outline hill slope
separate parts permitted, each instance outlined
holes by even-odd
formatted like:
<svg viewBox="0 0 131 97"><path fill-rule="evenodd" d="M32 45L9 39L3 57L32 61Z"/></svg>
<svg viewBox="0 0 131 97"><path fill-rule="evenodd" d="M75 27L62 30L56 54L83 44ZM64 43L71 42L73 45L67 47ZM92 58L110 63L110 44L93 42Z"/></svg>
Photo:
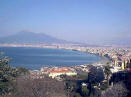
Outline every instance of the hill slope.
<svg viewBox="0 0 131 97"><path fill-rule="evenodd" d="M4 37L1 37L0 39L0 43L33 43L31 44L44 43L50 44L53 43L70 43L66 41L61 39L58 39L54 37L41 33L26 32L22 32L20 33L19 33L12 35Z"/></svg>

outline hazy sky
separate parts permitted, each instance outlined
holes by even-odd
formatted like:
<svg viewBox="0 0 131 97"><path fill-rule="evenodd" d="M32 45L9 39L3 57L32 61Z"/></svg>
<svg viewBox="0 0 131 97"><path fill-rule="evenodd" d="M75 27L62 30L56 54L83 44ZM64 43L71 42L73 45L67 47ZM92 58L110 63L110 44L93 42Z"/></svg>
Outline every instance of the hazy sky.
<svg viewBox="0 0 131 97"><path fill-rule="evenodd" d="M87 42L91 43L95 43L116 37L131 37L131 0L0 0L0 36L11 34L22 31L30 31L40 33L44 33L63 39L75 41Z"/></svg>

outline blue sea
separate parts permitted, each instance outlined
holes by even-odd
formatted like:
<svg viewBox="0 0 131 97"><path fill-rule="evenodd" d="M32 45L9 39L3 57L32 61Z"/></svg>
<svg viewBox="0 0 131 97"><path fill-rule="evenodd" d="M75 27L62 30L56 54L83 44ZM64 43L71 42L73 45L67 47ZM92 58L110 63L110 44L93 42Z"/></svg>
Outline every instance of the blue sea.
<svg viewBox="0 0 131 97"><path fill-rule="evenodd" d="M35 48L19 47L0 47L0 52L4 52L5 54L3 55L10 57L8 58L12 58L11 59L10 65L14 67L25 67L29 69L39 69L44 66L52 66L50 67L59 66L71 66L85 64L90 64L101 60L101 57L96 55L82 52L69 50L59 49L42 48Z"/></svg>

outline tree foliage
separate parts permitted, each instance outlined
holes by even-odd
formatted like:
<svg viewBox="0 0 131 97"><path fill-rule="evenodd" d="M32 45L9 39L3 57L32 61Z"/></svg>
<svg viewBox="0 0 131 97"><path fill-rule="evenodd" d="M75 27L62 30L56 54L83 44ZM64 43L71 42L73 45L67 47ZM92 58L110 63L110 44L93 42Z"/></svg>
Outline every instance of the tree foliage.
<svg viewBox="0 0 131 97"><path fill-rule="evenodd" d="M11 92L12 90L13 92L14 87L13 86L15 85L13 85L16 80L16 77L22 74L22 73L26 73L29 71L27 70L23 68L22 70L26 70L25 72L21 71L21 69L19 68L13 68L9 65L10 59L8 57L4 57L2 54L0 57L0 95L4 95Z"/></svg>
<svg viewBox="0 0 131 97"><path fill-rule="evenodd" d="M88 73L88 78L89 82L94 83L99 83L104 80L104 74L102 68L92 67L90 70L89 75Z"/></svg>
<svg viewBox="0 0 131 97"><path fill-rule="evenodd" d="M102 95L102 97L126 97L128 92L128 91L123 83L118 83L116 84L112 87L106 90Z"/></svg>
<svg viewBox="0 0 131 97"><path fill-rule="evenodd" d="M89 93L89 91L87 87L85 86L83 87L81 87L81 93L82 97L88 97Z"/></svg>
<svg viewBox="0 0 131 97"><path fill-rule="evenodd" d="M108 77L111 73L110 66L107 64L105 67L104 72Z"/></svg>
<svg viewBox="0 0 131 97"><path fill-rule="evenodd" d="M73 96L76 97L83 97L78 93L77 93Z"/></svg>
<svg viewBox="0 0 131 97"><path fill-rule="evenodd" d="M24 77L26 76L17 78L17 84L16 89L18 97L66 97L66 93L65 89L64 84L63 82L60 82L54 79L48 78L50 77L46 77L43 79L31 79L28 77Z"/></svg>

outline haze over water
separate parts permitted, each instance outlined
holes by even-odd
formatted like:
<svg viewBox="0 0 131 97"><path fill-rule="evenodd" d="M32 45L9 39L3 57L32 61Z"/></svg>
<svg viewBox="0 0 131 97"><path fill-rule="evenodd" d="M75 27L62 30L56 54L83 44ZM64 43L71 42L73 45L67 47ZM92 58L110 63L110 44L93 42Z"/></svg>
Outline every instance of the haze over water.
<svg viewBox="0 0 131 97"><path fill-rule="evenodd" d="M0 51L5 52L5 55L11 58L12 59L10 64L15 67L25 67L29 69L39 69L44 66L71 66L85 64L90 64L101 60L101 56L100 58L99 56L87 53L83 53L83 52L67 50L60 49L56 49L40 48L31 48L15 47L0 47Z"/></svg>

